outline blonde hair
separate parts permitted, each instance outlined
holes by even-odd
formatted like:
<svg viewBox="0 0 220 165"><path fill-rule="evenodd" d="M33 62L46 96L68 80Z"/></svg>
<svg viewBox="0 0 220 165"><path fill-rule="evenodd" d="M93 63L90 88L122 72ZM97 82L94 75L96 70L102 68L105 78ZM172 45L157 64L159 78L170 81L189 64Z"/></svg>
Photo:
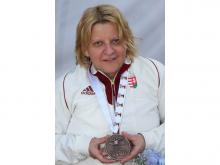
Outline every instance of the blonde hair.
<svg viewBox="0 0 220 165"><path fill-rule="evenodd" d="M89 58L85 56L85 50L88 46L90 42L92 29L95 24L100 23L105 23L109 22L115 24L118 30L120 40L124 41L125 44L127 49L127 56L132 60L136 55L137 49L134 41L134 37L130 28L127 22L119 10L115 7L111 5L97 5L99 6L91 7L85 10L78 24L76 32L76 42L75 46L76 60L76 64L78 64L82 66L87 67L89 66L90 60Z"/></svg>

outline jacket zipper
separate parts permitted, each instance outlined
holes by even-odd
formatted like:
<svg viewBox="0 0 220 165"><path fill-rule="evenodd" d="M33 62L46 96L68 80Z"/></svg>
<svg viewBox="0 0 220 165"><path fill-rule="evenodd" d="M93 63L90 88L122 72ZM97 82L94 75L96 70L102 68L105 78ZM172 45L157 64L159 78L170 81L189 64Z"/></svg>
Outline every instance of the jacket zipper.
<svg viewBox="0 0 220 165"><path fill-rule="evenodd" d="M107 74L102 73L104 72L99 71L100 73L104 75L104 76L108 78L108 79L111 83L112 93L112 104L114 108L115 111L115 106L116 98L115 94L116 96L115 87L115 79L118 73L119 72L116 73L113 79L111 79L107 76L105 75Z"/></svg>
<svg viewBox="0 0 220 165"><path fill-rule="evenodd" d="M119 72L116 73L113 79L111 79L103 73L104 72L98 71L100 72L105 76L108 78L111 83L112 93L112 103L114 111L115 111L116 107L115 103L116 105L116 98L115 83L115 79L118 73ZM118 130L117 134L118 133L121 131L119 131L120 127Z"/></svg>
<svg viewBox="0 0 220 165"><path fill-rule="evenodd" d="M116 96L115 83L115 79L117 75L117 73L113 80L109 80L111 81L112 95L112 103L114 111L115 113L116 107ZM120 131L119 130L120 129L119 127L117 134L119 134Z"/></svg>
<svg viewBox="0 0 220 165"><path fill-rule="evenodd" d="M114 82L111 81L112 95L112 104L114 108L115 111L116 106L115 108L116 99L116 95Z"/></svg>

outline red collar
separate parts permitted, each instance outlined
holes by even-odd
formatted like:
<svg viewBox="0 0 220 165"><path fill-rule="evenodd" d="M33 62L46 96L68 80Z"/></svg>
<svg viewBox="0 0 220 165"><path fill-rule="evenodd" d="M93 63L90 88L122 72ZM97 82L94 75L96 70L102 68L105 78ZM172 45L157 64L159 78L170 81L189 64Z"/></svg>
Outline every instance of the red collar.
<svg viewBox="0 0 220 165"><path fill-rule="evenodd" d="M94 75L98 77L98 78L105 86L105 90L107 98L109 104L113 104L113 96L117 98L118 91L119 87L120 79L121 75L129 68L131 64L126 64L124 63L117 74L115 78L115 80L113 85L112 87L111 81L107 76L102 73L98 71L94 74ZM90 73L91 71L91 65L90 67ZM115 88L115 91L112 89Z"/></svg>

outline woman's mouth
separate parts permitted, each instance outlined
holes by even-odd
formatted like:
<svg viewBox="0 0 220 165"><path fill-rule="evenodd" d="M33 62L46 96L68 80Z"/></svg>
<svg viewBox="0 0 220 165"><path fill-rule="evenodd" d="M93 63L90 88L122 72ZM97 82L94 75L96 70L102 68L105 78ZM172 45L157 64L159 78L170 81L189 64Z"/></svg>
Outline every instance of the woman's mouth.
<svg viewBox="0 0 220 165"><path fill-rule="evenodd" d="M112 58L105 59L102 61L109 62L116 60L116 57Z"/></svg>

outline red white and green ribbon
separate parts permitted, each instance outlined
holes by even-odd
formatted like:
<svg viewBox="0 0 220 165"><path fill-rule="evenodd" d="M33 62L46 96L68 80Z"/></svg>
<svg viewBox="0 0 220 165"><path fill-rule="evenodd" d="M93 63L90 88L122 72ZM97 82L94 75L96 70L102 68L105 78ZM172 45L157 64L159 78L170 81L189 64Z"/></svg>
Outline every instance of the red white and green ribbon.
<svg viewBox="0 0 220 165"><path fill-rule="evenodd" d="M110 128L113 133L118 133L119 131L119 127L122 120L122 114L123 114L125 98L126 94L126 90L128 83L128 71L125 71L121 76L119 86L118 94L117 99L114 106L115 107L114 112L115 113L111 113L111 111L108 105L107 99L105 94L103 90L102 91L102 87L101 83L96 76L92 75L88 69L88 76L90 80L92 87L95 92L100 106L103 114Z"/></svg>

